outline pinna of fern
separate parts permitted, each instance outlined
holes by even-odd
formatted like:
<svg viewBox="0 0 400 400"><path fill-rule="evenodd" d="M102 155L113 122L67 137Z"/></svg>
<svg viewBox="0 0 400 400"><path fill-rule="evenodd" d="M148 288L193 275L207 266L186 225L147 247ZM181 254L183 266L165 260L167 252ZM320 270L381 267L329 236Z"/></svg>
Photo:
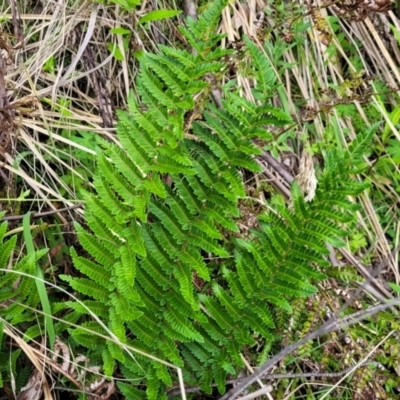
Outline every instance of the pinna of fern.
<svg viewBox="0 0 400 400"><path fill-rule="evenodd" d="M239 353L257 341L274 341L274 311L276 307L291 312L290 300L316 293L312 283L324 277L323 268L327 266L325 242L338 244L346 232L341 226L354 215L354 206L345 197L364 189L349 177L350 166L341 155L328 156L327 163L314 201L306 204L298 187L293 186L293 207L277 206L278 213L261 213L259 228L242 238L237 218L240 214L239 199L245 196L242 168L257 173L261 170L254 158L261 150L251 142L256 137L266 140L273 138L264 126L290 123L290 117L269 103L270 85L275 85L273 69L262 53L248 40L249 56L256 59L251 72L258 77L254 92L261 105L250 102L228 89L224 93L223 108L217 108L209 100L210 85L202 76L220 72L225 51L212 50L220 35L211 35L209 29L200 32L194 23L190 22L182 31L190 43L196 42L197 55L186 51L163 48L159 55L143 55L136 94L129 97L129 112L120 112L117 133L121 146L107 144L98 159L99 168L94 182L98 194L87 197L86 219L89 230L76 226L82 246L93 256L93 261L85 260L72 250L73 263L85 277L63 277L78 292L95 304L105 304L100 315L120 340L141 350L184 367L185 380L191 385L200 381L203 390L210 394L212 381L217 383L219 391L224 392L226 375L235 375L242 365ZM72 335L77 342L88 347L103 360L106 373L111 374L117 361L126 378L144 382L147 399L165 398L165 387L177 377L143 356L137 356L138 364L132 362L113 342L88 343L88 333L75 328ZM200 25L217 20L214 14L225 2L216 2ZM188 124L186 118L194 114L199 115ZM124 383L119 389L131 393ZM87 326L92 327L92 321L84 321Z"/></svg>

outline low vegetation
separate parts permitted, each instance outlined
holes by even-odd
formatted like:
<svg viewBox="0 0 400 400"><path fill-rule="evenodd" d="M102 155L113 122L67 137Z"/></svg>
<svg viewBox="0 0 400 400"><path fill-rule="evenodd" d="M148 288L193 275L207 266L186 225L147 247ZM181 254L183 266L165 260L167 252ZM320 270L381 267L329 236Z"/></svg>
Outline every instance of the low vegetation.
<svg viewBox="0 0 400 400"><path fill-rule="evenodd" d="M397 300L400 290L398 270L399 214L399 52L400 32L396 6L389 1L346 1L308 3L279 1L150 2L137 0L81 1L61 5L23 0L1 3L0 66L2 211L0 264L1 392L5 398L158 399L177 398L214 399L397 399L400 388Z"/></svg>

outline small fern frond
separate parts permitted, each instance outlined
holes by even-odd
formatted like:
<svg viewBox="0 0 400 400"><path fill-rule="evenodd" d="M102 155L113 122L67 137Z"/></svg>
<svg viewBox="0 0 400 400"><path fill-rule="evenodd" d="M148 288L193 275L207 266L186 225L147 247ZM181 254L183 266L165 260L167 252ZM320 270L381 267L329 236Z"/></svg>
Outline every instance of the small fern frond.
<svg viewBox="0 0 400 400"><path fill-rule="evenodd" d="M162 223L163 226L170 232L172 236L178 243L182 243L185 239L185 234L183 230L183 227L179 221L173 213L167 208L159 202L155 200L151 200L149 207L150 212L156 216Z"/></svg>
<svg viewBox="0 0 400 400"><path fill-rule="evenodd" d="M130 257L132 254L127 246L120 249L121 255L121 263L114 264L115 272L115 284L119 292L127 299L132 301L139 304L141 300L134 286L135 282L136 270L137 265L134 257Z"/></svg>
<svg viewBox="0 0 400 400"><path fill-rule="evenodd" d="M105 348L102 352L103 368L104 374L111 377L113 374L115 369L116 363L116 362L107 348Z"/></svg>
<svg viewBox="0 0 400 400"><path fill-rule="evenodd" d="M246 44L246 47L251 57L251 64L255 66L256 75L257 83L258 81L257 89L266 95L269 93L274 86L276 81L276 74L270 63L268 59L256 45L253 41L252 41L247 37L245 35L243 39Z"/></svg>
<svg viewBox="0 0 400 400"><path fill-rule="evenodd" d="M92 280L103 287L103 288L110 289L110 279L109 281L110 274L110 270L107 270L103 265L97 264L85 258L78 256L74 248L71 248L71 256L75 265L78 269ZM109 269L111 266L109 264Z"/></svg>
<svg viewBox="0 0 400 400"><path fill-rule="evenodd" d="M140 188L143 182L144 176L134 164L126 155L124 152L116 147L110 147L107 153L112 158L113 162L117 169L128 181L132 185L136 188Z"/></svg>
<svg viewBox="0 0 400 400"><path fill-rule="evenodd" d="M212 286L213 291L216 296L224 307L231 318L236 322L240 321L241 319L241 314L238 309L234 302L233 298L230 297L218 284L214 283Z"/></svg>
<svg viewBox="0 0 400 400"><path fill-rule="evenodd" d="M211 278L207 267L197 248L185 245L183 245L181 250L178 254L179 259L184 263L191 266L191 267L198 275L202 279L208 282Z"/></svg>
<svg viewBox="0 0 400 400"><path fill-rule="evenodd" d="M164 314L164 317L166 321L172 329L182 335L190 341L193 340L202 343L204 340L202 336L194 329L188 319L183 316L173 308L169 308Z"/></svg>
<svg viewBox="0 0 400 400"><path fill-rule="evenodd" d="M191 271L187 264L182 263L178 261L175 264L173 271L174 276L178 280L180 288L180 292L187 303L191 305L192 309L196 311L199 307L197 301L195 300L192 282L192 276Z"/></svg>
<svg viewBox="0 0 400 400"><path fill-rule="evenodd" d="M177 110L178 106L176 104L176 100L170 91L165 91L163 86L154 76L149 70L144 67L142 70L140 79L141 83L151 94L153 96L158 99L160 103L168 109L168 110L173 111Z"/></svg>
<svg viewBox="0 0 400 400"><path fill-rule="evenodd" d="M175 365L179 367L183 367L184 364L179 354L179 352L176 343L172 340L168 338L165 336L161 336L160 339L160 349L162 352L164 357Z"/></svg>
<svg viewBox="0 0 400 400"><path fill-rule="evenodd" d="M361 160L366 152L366 150L370 147L372 139L380 123L376 123L366 129L363 133L359 133L356 138L349 146L349 158L353 160Z"/></svg>
<svg viewBox="0 0 400 400"><path fill-rule="evenodd" d="M0 268L4 269L5 267L6 269L11 253L16 245L17 236L15 235L8 240L0 246ZM4 225L4 224L5 223L1 224Z"/></svg>
<svg viewBox="0 0 400 400"><path fill-rule="evenodd" d="M171 288L171 281L168 277L164 275L163 271L160 269L158 264L155 259L153 259L150 254L147 258L143 259L140 261L140 265L152 278L163 290L167 290Z"/></svg>
<svg viewBox="0 0 400 400"><path fill-rule="evenodd" d="M108 209L111 214L115 215L115 219L119 222L123 222L127 215L133 215L132 211L121 201L112 189L109 183L103 178L95 177L94 182L97 192L101 195L103 203Z"/></svg>
<svg viewBox="0 0 400 400"><path fill-rule="evenodd" d="M85 216L89 227L98 240L101 240L102 243L107 249L110 253L115 255L118 254L118 250L122 243L122 240L107 227L102 220L90 212L87 212Z"/></svg>
<svg viewBox="0 0 400 400"><path fill-rule="evenodd" d="M192 228L188 234L187 238L188 242L196 246L197 246L206 251L217 255L221 257L228 257L229 253L222 246L218 244L218 242L210 238L202 232L196 228Z"/></svg>
<svg viewBox="0 0 400 400"><path fill-rule="evenodd" d="M83 278L73 278L67 275L60 275L59 278L69 283L72 288L78 292L82 294L86 295L102 302L107 303L109 295L109 291L104 287L99 287L96 283L89 279Z"/></svg>
<svg viewBox="0 0 400 400"><path fill-rule="evenodd" d="M124 321L124 322L131 321L135 320L139 318L143 315L143 312L137 309L137 306L130 299L123 295L117 292L113 292L115 293L110 294L110 299L113 306L120 319Z"/></svg>
<svg viewBox="0 0 400 400"><path fill-rule="evenodd" d="M4 236L7 230L8 225L6 221L5 221L0 224L0 243L2 243L4 238ZM3 212L0 212L0 218L3 218L5 214L4 210Z"/></svg>
<svg viewBox="0 0 400 400"><path fill-rule="evenodd" d="M78 235L79 240L83 247L95 258L98 263L104 265L108 265L110 269L115 261L115 254L111 253L108 248L103 245L103 241L98 240L97 237L84 230L78 223L74 223L74 227Z"/></svg>
<svg viewBox="0 0 400 400"><path fill-rule="evenodd" d="M133 220L123 232L128 244L129 249L134 253L142 257L146 257L147 252L146 249L143 234L143 227L134 220ZM133 257L130 254L129 257ZM127 254L124 255L127 256Z"/></svg>

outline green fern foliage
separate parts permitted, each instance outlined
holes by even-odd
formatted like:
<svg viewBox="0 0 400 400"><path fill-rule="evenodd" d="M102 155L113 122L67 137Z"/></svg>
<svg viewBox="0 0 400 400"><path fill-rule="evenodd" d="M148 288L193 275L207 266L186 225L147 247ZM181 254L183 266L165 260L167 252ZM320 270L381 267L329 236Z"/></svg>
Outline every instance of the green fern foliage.
<svg viewBox="0 0 400 400"><path fill-rule="evenodd" d="M246 192L242 174L261 172L255 157L261 153L254 139L273 140L266 126L291 123L290 117L272 105L270 99L275 83L275 73L267 58L250 40L245 40L251 68L250 74L257 83L253 90L255 102L248 101L227 86L223 91L222 109L212 105L211 98L212 81L217 83L226 65L224 58L231 51L218 48L222 36L214 33L222 10L228 2L220 0L213 3L197 22L189 20L181 31L195 52L160 47L160 54L145 54L142 58L136 93L130 93L128 112L120 111L117 133L122 148L109 143L99 155L97 175L94 182L98 194L88 196L86 214L88 229L75 225L81 244L92 257L90 261L71 251L72 260L82 277L62 276L122 342L183 368L186 382L200 385L205 392L210 393L212 383L216 383L219 391L224 393L226 377L235 375L242 366L240 352L258 342L271 343L274 339L275 309L291 312L291 301L316 293L315 282L324 278L324 268L328 267L325 243L339 244L346 233L345 224L352 221L357 205L348 201L347 196L359 193L366 187L351 178L353 160L349 156L333 152L327 155L325 170L319 178L319 186L314 201L306 203L296 183L292 188L292 205L277 204L275 212L262 211L259 216L258 227L244 232L239 220ZM139 354L133 363L113 342L91 341L87 331L76 329L72 334L77 343L89 348L103 360L105 372L111 373L116 361L125 377L138 383L137 389L122 382L119 389L129 398L165 399L165 388L178 379L172 371ZM78 304L69 303L81 316L82 326L100 331L94 322L88 319L86 310ZM351 157L362 157L360 149L370 139L366 136L353 145Z"/></svg>

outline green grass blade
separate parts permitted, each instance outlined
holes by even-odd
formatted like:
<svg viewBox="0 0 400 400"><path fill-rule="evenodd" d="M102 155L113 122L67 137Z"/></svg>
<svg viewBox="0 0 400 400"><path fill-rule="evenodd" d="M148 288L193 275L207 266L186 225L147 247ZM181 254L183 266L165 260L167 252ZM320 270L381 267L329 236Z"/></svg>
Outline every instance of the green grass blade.
<svg viewBox="0 0 400 400"><path fill-rule="evenodd" d="M52 318L51 317L51 309L44 282L43 274L40 268L39 264L37 264L36 271L36 285L39 295L43 310L45 314L45 321L51 349L54 349L55 337L55 332ZM35 252L32 236L30 226L30 212L24 216L23 221L23 232L28 254L36 253Z"/></svg>

